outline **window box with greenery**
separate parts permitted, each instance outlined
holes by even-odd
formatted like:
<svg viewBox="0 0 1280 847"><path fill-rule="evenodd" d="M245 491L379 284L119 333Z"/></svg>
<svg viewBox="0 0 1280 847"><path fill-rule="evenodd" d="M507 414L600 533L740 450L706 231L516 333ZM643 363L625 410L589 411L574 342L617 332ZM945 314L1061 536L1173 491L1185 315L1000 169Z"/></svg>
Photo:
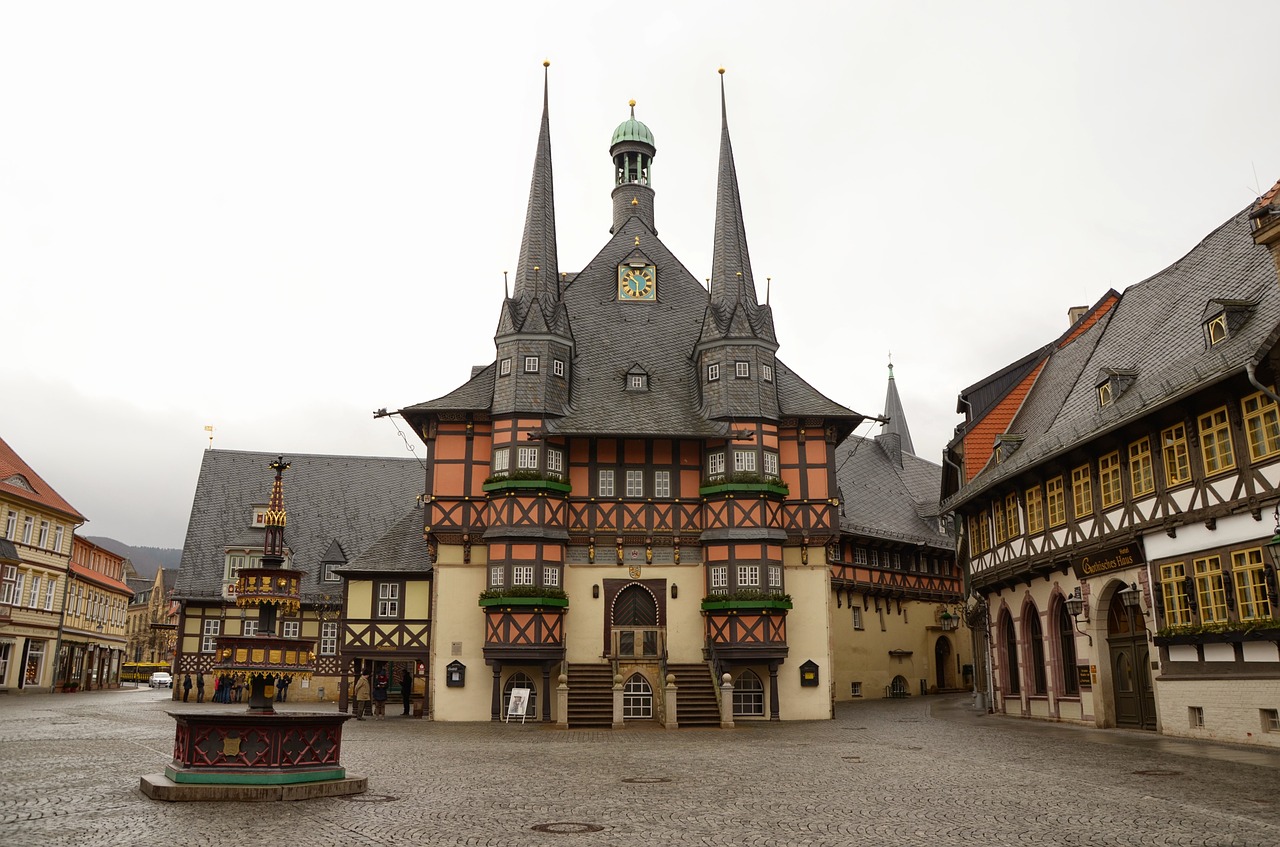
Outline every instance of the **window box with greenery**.
<svg viewBox="0 0 1280 847"><path fill-rule="evenodd" d="M701 605L702 611L789 610L793 607L790 595L785 593L753 590L740 590L732 593L709 594L703 598Z"/></svg>
<svg viewBox="0 0 1280 847"><path fill-rule="evenodd" d="M488 589L479 594L479 605L487 609L507 607L519 607L523 609L542 607L561 609L568 607L569 599L563 589L551 587L523 586Z"/></svg>
<svg viewBox="0 0 1280 847"><path fill-rule="evenodd" d="M1157 631L1153 640L1157 646L1189 644L1224 643L1244 641L1275 641L1280 644L1280 618L1263 618L1258 620L1217 622L1206 624L1191 624L1166 627Z"/></svg>
<svg viewBox="0 0 1280 847"><path fill-rule="evenodd" d="M705 479L701 483L699 494L705 496L724 494L758 494L762 496L769 495L784 497L789 494L789 487L784 481L777 477L745 472L736 472Z"/></svg>
<svg viewBox="0 0 1280 847"><path fill-rule="evenodd" d="M566 477L556 473L547 473L531 470L519 470L508 473L500 473L487 478L481 488L486 492L520 490L542 490L565 494L571 493L571 486Z"/></svg>

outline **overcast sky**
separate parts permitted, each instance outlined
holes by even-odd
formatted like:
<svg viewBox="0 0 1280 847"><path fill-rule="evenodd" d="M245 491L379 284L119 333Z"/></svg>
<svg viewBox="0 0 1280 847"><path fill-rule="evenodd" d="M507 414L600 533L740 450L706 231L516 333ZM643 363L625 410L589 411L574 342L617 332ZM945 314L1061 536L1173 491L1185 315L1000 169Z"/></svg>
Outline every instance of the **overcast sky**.
<svg viewBox="0 0 1280 847"><path fill-rule="evenodd" d="M443 395L491 359L504 271L516 265L541 106L542 60L548 58L560 269L578 271L608 239L612 174L607 145L631 98L656 139L656 221L660 236L698 279L709 275L720 114L717 66L727 67L728 112L756 281L770 277L781 358L829 397L866 414L883 411L889 352L918 455L937 461L953 430L957 392L1064 331L1067 311L1163 269L1280 177L1280 115L1269 87L1280 3L710 3L574 3L0 3L0 435L91 522L80 531L139 545L181 546L208 424L216 447L281 452L407 455L392 423L371 415Z"/></svg>

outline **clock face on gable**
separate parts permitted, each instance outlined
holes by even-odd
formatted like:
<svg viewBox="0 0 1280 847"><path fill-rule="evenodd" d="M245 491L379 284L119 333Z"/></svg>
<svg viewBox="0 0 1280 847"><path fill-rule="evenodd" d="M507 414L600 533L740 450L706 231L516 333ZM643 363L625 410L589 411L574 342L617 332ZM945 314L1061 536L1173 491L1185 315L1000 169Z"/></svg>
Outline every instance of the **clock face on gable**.
<svg viewBox="0 0 1280 847"><path fill-rule="evenodd" d="M656 267L649 264L631 264L618 266L618 299L625 301L654 301L656 297Z"/></svg>

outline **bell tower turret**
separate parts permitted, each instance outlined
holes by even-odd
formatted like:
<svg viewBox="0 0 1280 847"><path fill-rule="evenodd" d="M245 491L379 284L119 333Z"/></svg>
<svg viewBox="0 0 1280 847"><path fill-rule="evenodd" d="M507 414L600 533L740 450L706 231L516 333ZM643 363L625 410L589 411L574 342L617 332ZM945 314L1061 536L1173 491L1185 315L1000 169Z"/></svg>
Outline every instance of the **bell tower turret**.
<svg viewBox="0 0 1280 847"><path fill-rule="evenodd" d="M646 125L635 118L635 100L630 100L631 116L616 128L612 137L610 153L614 163L616 188L612 191L613 207L613 222L610 232L616 233L630 217L637 217L656 235L654 220L654 194L651 181L653 160L656 155L654 136Z"/></svg>

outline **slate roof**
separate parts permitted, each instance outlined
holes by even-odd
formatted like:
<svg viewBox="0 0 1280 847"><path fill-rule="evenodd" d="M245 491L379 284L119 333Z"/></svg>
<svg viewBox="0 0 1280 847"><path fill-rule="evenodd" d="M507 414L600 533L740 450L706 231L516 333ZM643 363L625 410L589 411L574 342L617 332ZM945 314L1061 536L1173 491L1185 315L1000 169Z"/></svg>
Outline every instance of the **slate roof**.
<svg viewBox="0 0 1280 847"><path fill-rule="evenodd" d="M889 376L883 415L886 420L882 425L882 433L896 434L900 440L901 449L906 453L914 455L914 448L904 410L898 393L893 375L893 365L889 364Z"/></svg>
<svg viewBox="0 0 1280 847"><path fill-rule="evenodd" d="M887 449L875 439L852 435L836 447L835 458L842 506L840 523L842 532L860 536L922 545L949 551L955 546L952 536L938 531L936 517L939 511L937 495L941 482L942 467L908 453L901 453L902 465L896 463Z"/></svg>
<svg viewBox="0 0 1280 847"><path fill-rule="evenodd" d="M20 557L13 542L0 536L0 562L17 563L21 561Z"/></svg>
<svg viewBox="0 0 1280 847"><path fill-rule="evenodd" d="M32 469L13 449L4 439L0 437L0 493L36 504L68 516L78 522L87 520ZM10 481L14 476L25 480L30 489L15 481Z"/></svg>
<svg viewBox="0 0 1280 847"><path fill-rule="evenodd" d="M349 563L335 569L339 574L380 573L402 573L422 575L429 574L432 569L428 548L424 538L424 514L421 506L416 506L396 522L381 538Z"/></svg>
<svg viewBox="0 0 1280 847"><path fill-rule="evenodd" d="M284 502L286 510L285 545L292 553L293 565L304 572L303 594L316 591L321 579L320 562L335 540L350 555L358 555L383 537L399 521L413 511L426 479L421 465L414 459L283 453L291 468L284 473ZM182 598L220 594L226 546L256 538L260 547L262 531L249 529L253 506L268 503L274 476L267 465L281 453L206 449L203 455L174 594Z"/></svg>
<svg viewBox="0 0 1280 847"><path fill-rule="evenodd" d="M1252 204L1212 232L1183 258L1151 277L1126 289L1113 307L1066 344L1055 349L1007 432L1024 436L1023 446L999 464L989 464L971 483L943 504L950 509L1049 459L1244 370L1247 363L1257 362L1274 344L1280 321L1280 295L1275 266L1267 250L1253 244L1248 216ZM1247 322L1222 343L1206 348L1201 318L1211 299L1246 300L1257 304ZM1129 388L1109 405L1099 409L1096 392L1099 373L1105 368L1134 370L1138 373Z"/></svg>

